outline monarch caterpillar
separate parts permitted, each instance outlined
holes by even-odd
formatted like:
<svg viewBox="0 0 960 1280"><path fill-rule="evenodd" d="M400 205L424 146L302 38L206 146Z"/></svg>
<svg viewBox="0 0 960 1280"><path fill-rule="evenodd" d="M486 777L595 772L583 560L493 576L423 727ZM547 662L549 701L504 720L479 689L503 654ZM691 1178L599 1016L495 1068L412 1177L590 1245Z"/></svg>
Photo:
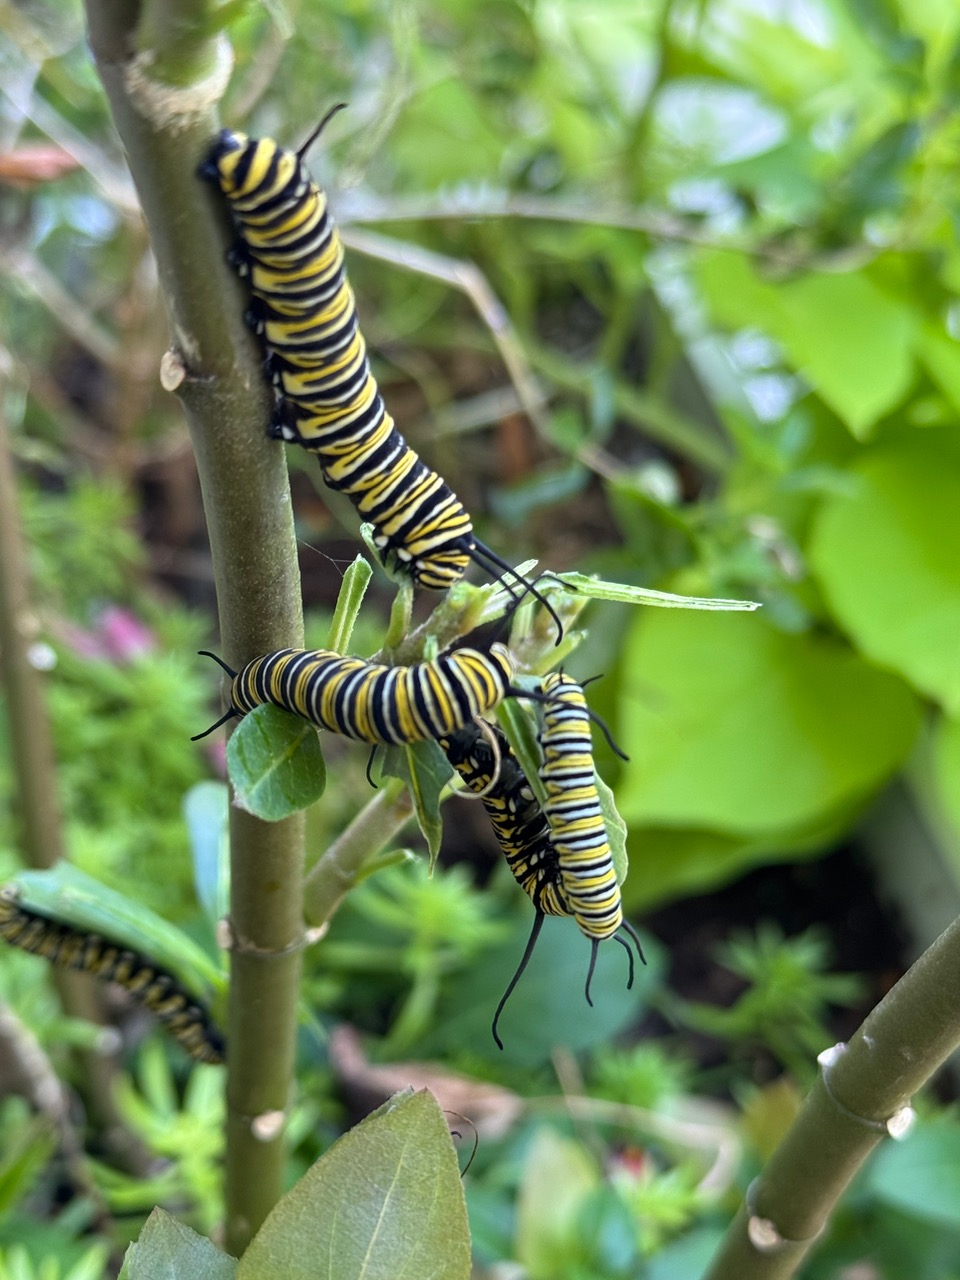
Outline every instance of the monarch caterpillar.
<svg viewBox="0 0 960 1280"><path fill-rule="evenodd" d="M43 915L19 903L17 889L8 887L0 891L0 937L10 945L41 956L57 966L88 972L101 979L117 982L160 1020L191 1057L200 1062L221 1063L225 1060L226 1046L223 1034L200 1003L170 974L139 953L92 932L81 930Z"/></svg>
<svg viewBox="0 0 960 1280"><path fill-rule="evenodd" d="M512 692L516 663L505 645L494 642L487 653L465 647L412 666L389 666L324 650L282 649L252 660L236 673L214 654L202 650L200 655L213 658L232 679L229 710L215 724L192 740L203 738L230 719L240 717L262 703L272 703L330 731L371 744L402 744L443 737L481 713L489 711Z"/></svg>
<svg viewBox="0 0 960 1280"><path fill-rule="evenodd" d="M507 1002L529 962L546 916L575 916L582 931L592 938L593 948L586 990L587 1000L591 1004L589 990L598 942L577 917L569 894L561 854L556 846L546 812L540 805L504 733L495 725L472 722L439 742L449 761L470 790L479 797L490 817L498 841L514 878L531 900L535 909L534 922L523 956L496 1009L491 1028L495 1042L502 1050L503 1044L498 1032L498 1022ZM631 933L643 958L638 938L628 921L621 919L620 924ZM628 987L634 985L633 953L627 948L630 964Z"/></svg>
<svg viewBox="0 0 960 1280"><path fill-rule="evenodd" d="M301 445L317 455L326 484L349 497L360 516L375 527L375 543L385 564L407 572L417 587L444 591L461 579L471 560L498 577L508 572L543 603L562 629L553 608L510 566L474 536L470 516L444 480L421 460L395 427L372 374L344 264L343 248L324 193L305 170L304 155L340 105L333 108L298 151L287 150L271 139L254 139L230 129L222 130L199 170L199 176L217 184L227 201L240 237L228 260L248 282L254 299L247 318L268 349L268 371L281 400L269 434Z"/></svg>
<svg viewBox="0 0 960 1280"><path fill-rule="evenodd" d="M620 891L596 785L588 709L581 685L561 671L548 673L542 680L542 722L539 741L542 756L539 773L547 795L544 812L559 860L563 889L570 910L582 932L591 940L591 955L585 990L587 1000L591 1005L590 988L600 942L613 937L628 951L632 977L633 961L628 942L618 933L622 927L634 939L641 961L645 961L641 945L633 926L623 917Z"/></svg>

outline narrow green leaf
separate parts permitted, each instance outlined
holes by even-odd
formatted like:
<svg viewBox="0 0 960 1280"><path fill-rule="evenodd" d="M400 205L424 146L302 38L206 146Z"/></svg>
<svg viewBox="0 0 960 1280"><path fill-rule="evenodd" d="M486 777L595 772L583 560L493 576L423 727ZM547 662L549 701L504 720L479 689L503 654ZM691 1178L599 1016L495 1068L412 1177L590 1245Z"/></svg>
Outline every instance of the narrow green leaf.
<svg viewBox="0 0 960 1280"><path fill-rule="evenodd" d="M151 958L157 965L173 974L185 989L198 997L203 1004L209 1004L212 997L225 991L225 976L207 954L190 938L175 926L164 920L143 904L127 898L66 862L61 862L49 870L20 872L8 883L16 889L19 902L26 907L82 931L91 931Z"/></svg>
<svg viewBox="0 0 960 1280"><path fill-rule="evenodd" d="M523 771L541 806L545 805L546 793L539 775L541 759L538 743L536 721L530 710L518 700L510 698L497 708L497 716L516 755Z"/></svg>
<svg viewBox="0 0 960 1280"><path fill-rule="evenodd" d="M228 741L227 762L238 805L258 817L267 821L279 821L315 802L324 792L326 780L325 767L317 731L310 723L273 705L263 704L245 716Z"/></svg>
<svg viewBox="0 0 960 1280"><path fill-rule="evenodd" d="M350 1276L367 1280L469 1280L471 1268L468 1226L456 1155L443 1114L432 1095L426 1090L396 1099L343 1136L275 1207L240 1261L236 1280L345 1280Z"/></svg>
<svg viewBox="0 0 960 1280"><path fill-rule="evenodd" d="M598 791L601 811L606 829L618 882L622 885L627 876L629 865L627 850L627 839L628 831L626 823L618 811L613 791L595 771L594 780Z"/></svg>
<svg viewBox="0 0 960 1280"><path fill-rule="evenodd" d="M371 566L359 553L344 574L327 641L327 647L337 653L343 654L347 652L350 640L365 594L373 573Z"/></svg>
<svg viewBox="0 0 960 1280"><path fill-rule="evenodd" d="M237 1261L161 1209L157 1207L149 1216L137 1241L128 1247L119 1280L234 1280L238 1267Z"/></svg>
<svg viewBox="0 0 960 1280"><path fill-rule="evenodd" d="M214 928L227 912L229 899L229 789L223 782L203 781L190 788L183 799L183 810L191 846L195 888L207 919Z"/></svg>
<svg viewBox="0 0 960 1280"><path fill-rule="evenodd" d="M611 582L578 572L568 572L556 576L566 585L590 598L634 604L642 604L664 608L717 611L752 611L762 607L758 602L717 598L684 596L627 584Z"/></svg>
<svg viewBox="0 0 960 1280"><path fill-rule="evenodd" d="M440 796L453 771L436 742L424 741L400 747L386 749L383 768L383 775L398 778L405 783L413 800L415 817L427 843L431 870L435 864L442 836L442 821L440 815Z"/></svg>

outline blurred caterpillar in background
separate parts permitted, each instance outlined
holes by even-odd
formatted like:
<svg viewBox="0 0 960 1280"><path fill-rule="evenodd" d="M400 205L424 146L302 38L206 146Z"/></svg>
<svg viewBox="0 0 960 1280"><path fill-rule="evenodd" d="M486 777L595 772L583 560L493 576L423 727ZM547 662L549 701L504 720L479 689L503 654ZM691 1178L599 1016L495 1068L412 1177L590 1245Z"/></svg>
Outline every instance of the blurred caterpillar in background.
<svg viewBox="0 0 960 1280"><path fill-rule="evenodd" d="M204 1007L170 974L142 955L95 933L81 930L48 918L17 902L15 890L0 890L0 938L12 946L43 957L56 966L87 972L102 980L116 982L153 1013L194 1060L207 1063L223 1063L226 1053L225 1038Z"/></svg>

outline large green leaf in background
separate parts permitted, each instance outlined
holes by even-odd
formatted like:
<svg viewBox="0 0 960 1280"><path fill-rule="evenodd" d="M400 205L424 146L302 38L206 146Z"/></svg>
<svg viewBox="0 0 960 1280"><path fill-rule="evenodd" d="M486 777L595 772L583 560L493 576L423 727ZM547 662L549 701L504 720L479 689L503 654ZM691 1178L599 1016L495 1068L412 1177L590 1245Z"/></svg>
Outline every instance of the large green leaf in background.
<svg viewBox="0 0 960 1280"><path fill-rule="evenodd" d="M825 501L813 530L809 556L834 615L864 653L881 665L897 671L956 715L960 707L960 462L953 451L905 445L876 451L852 470L856 482L849 494L835 494Z"/></svg>
<svg viewBox="0 0 960 1280"><path fill-rule="evenodd" d="M837 640L814 634L787 634L775 630L759 616L726 616L650 610L637 617L626 636L620 673L617 736L630 756L616 792L620 811L630 825L696 827L753 839L821 823L836 811L869 795L896 769L910 748L920 721L919 703L899 679L875 669Z"/></svg>
<svg viewBox="0 0 960 1280"><path fill-rule="evenodd" d="M768 283L760 278L742 254L715 251L702 254L698 263L698 280L714 317L732 328L757 328L777 339L791 362L858 439L867 438L874 423L903 399L913 378L914 360L911 344L920 336L920 316L895 296L882 290L865 272L811 273L791 280Z"/></svg>

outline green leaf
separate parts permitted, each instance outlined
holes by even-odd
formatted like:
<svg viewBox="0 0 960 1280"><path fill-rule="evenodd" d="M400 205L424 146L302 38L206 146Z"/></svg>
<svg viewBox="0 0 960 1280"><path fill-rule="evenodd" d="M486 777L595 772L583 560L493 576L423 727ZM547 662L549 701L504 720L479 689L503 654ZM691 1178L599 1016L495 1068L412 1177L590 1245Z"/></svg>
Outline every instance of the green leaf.
<svg viewBox="0 0 960 1280"><path fill-rule="evenodd" d="M905 446L878 451L853 469L856 482L852 492L826 498L813 530L809 556L835 616L869 658L900 673L955 714L960 712L960 669L957 646L960 622L960 461L951 451Z"/></svg>
<svg viewBox="0 0 960 1280"><path fill-rule="evenodd" d="M876 1154L867 1172L867 1181L874 1195L884 1204L930 1223L960 1229L960 1125L948 1116L934 1122L920 1123L903 1141L886 1143Z"/></svg>
<svg viewBox="0 0 960 1280"><path fill-rule="evenodd" d="M618 883L622 885L627 876L629 865L627 850L627 825L617 808L614 792L596 772L594 778L599 797L601 811L604 821Z"/></svg>
<svg viewBox="0 0 960 1280"><path fill-rule="evenodd" d="M950 401L954 409L960 410L960 344L942 329L929 324L925 326L920 336L919 349L918 353L922 362L933 379Z"/></svg>
<svg viewBox="0 0 960 1280"><path fill-rule="evenodd" d="M322 796L326 782L325 766L316 729L307 720L269 704L262 704L246 715L228 741L227 758L229 772L239 806L265 821L279 821L311 805Z"/></svg>
<svg viewBox="0 0 960 1280"><path fill-rule="evenodd" d="M761 607L759 603L752 601L678 595L628 584L605 581L600 578L578 572L571 572L555 575L565 585L589 598L678 609L717 611L753 611Z"/></svg>
<svg viewBox="0 0 960 1280"><path fill-rule="evenodd" d="M234 1280L238 1267L237 1261L161 1209L156 1207L150 1215L137 1242L128 1246L119 1280Z"/></svg>
<svg viewBox="0 0 960 1280"><path fill-rule="evenodd" d="M442 834L442 821L440 815L440 794L454 772L436 742L426 741L386 749L382 775L398 778L406 784L413 802L415 815L428 847L431 872L439 852Z"/></svg>
<svg viewBox="0 0 960 1280"><path fill-rule="evenodd" d="M623 766L616 796L627 823L702 828L752 837L823 821L835 808L866 798L894 771L909 751L921 719L917 701L900 680L874 669L834 639L812 634L791 635L775 631L758 617L709 617L657 610L636 617L626 637L621 661L618 738L631 760Z"/></svg>
<svg viewBox="0 0 960 1280"><path fill-rule="evenodd" d="M433 1096L425 1090L415 1094L400 1095L342 1137L278 1203L250 1245L238 1267L238 1280L339 1280L362 1276L366 1280L470 1280L469 1234L456 1154L443 1116Z"/></svg>
<svg viewBox="0 0 960 1280"><path fill-rule="evenodd" d="M196 891L207 919L214 928L227 912L229 903L229 789L223 782L203 781L192 787L184 796L183 809L190 841Z"/></svg>
<svg viewBox="0 0 960 1280"><path fill-rule="evenodd" d="M706 1274L709 1263L721 1243L724 1233L721 1228L704 1226L696 1228L681 1238L673 1241L657 1252L656 1256L649 1259L646 1280L688 1280L692 1277Z"/></svg>
<svg viewBox="0 0 960 1280"><path fill-rule="evenodd" d="M583 1251L578 1237L579 1212L587 1199L601 1184L600 1174L594 1161L580 1143L560 1135L553 1129L544 1126L537 1129L528 1151L518 1195L516 1245L517 1258L527 1269L531 1280L551 1280L566 1273L566 1262Z"/></svg>
<svg viewBox="0 0 960 1280"><path fill-rule="evenodd" d="M26 907L82 931L91 931L144 955L175 976L185 989L199 998L201 1003L210 1004L212 996L225 992L226 977L207 954L182 931L157 915L147 906L127 898L62 860L49 870L20 872L8 883L17 890L17 900Z"/></svg>
<svg viewBox="0 0 960 1280"><path fill-rule="evenodd" d="M677 898L706 892L731 881L751 867L811 855L836 842L853 824L866 800L859 798L817 817L812 823L768 830L752 836L690 827L670 828L630 824L627 848L635 871L622 886L624 905L632 911L646 910Z"/></svg>
<svg viewBox="0 0 960 1280"><path fill-rule="evenodd" d="M359 553L344 574L327 641L327 647L333 651L342 654L347 652L351 635L373 572L368 562Z"/></svg>
<svg viewBox="0 0 960 1280"><path fill-rule="evenodd" d="M860 440L868 436L874 423L903 399L913 376L912 344L919 333L919 317L909 306L879 288L865 272L813 273L774 285L761 280L743 255L719 250L700 255L698 279L717 320L733 328L761 328L779 341L793 365Z"/></svg>

